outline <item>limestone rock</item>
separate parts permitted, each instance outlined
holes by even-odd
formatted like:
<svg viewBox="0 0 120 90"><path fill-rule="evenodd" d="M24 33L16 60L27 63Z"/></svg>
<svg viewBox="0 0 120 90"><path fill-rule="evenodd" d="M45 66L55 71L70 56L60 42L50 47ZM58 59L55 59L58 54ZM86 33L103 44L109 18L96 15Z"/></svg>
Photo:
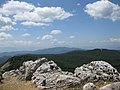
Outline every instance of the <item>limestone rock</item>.
<svg viewBox="0 0 120 90"><path fill-rule="evenodd" d="M46 62L47 62L49 61L45 58L41 58L35 61L28 61L23 63L23 67L22 65L17 71L20 77L20 79L30 80L33 74L39 66Z"/></svg>
<svg viewBox="0 0 120 90"><path fill-rule="evenodd" d="M54 61L46 59L47 58L41 58L35 61L28 61L24 62L22 66L19 69L10 71L8 72L6 72L2 75L5 77L12 75L18 74L19 78L19 79L24 80L32 80L33 83L41 90L45 89L50 90L69 90L69 88L74 86L79 85L79 86L85 83L86 82L90 82L92 83L88 83L83 86L83 90L95 90L96 86L91 82L106 81L120 81L120 75L117 70L108 63L104 61L94 61L90 63L84 65L80 67L77 67L74 72L75 72L74 74L69 72L65 72L61 70L61 69ZM120 82L119 82L108 85L107 85L103 87L99 89L101 90L120 90Z"/></svg>
<svg viewBox="0 0 120 90"><path fill-rule="evenodd" d="M80 84L80 79L76 77L74 77L70 75L61 74L60 72L51 72L47 73L44 73L40 74L37 76L35 77L34 75L32 78L33 83L38 84L36 85L42 89L46 89L44 88L49 89L52 88L50 89L57 88L67 88L71 86L73 86L79 84Z"/></svg>
<svg viewBox="0 0 120 90"><path fill-rule="evenodd" d="M74 72L76 73L74 75L78 77L83 81L91 81L96 82L100 80L107 81L107 80L114 81L120 81L120 75L116 69L114 68L108 63L104 61L92 61L91 63L83 65L84 66L78 67L76 68Z"/></svg>
<svg viewBox="0 0 120 90"><path fill-rule="evenodd" d="M53 62L55 61L49 61L44 63L39 67L38 67L36 71L35 72L35 73L39 73L40 74L41 73L45 73L55 71L59 71L57 72L62 71L60 68L61 67L58 67L56 63Z"/></svg>
<svg viewBox="0 0 120 90"><path fill-rule="evenodd" d="M83 86L83 90L95 90L96 88L96 86L92 83L88 83Z"/></svg>
<svg viewBox="0 0 120 90"><path fill-rule="evenodd" d="M59 68L55 62L50 60L50 61L45 58L41 58L35 61L28 61L23 63L23 66L22 66L17 70L16 71L20 77L18 77L22 80L28 80L32 79L32 82L36 84L38 88L39 87L41 89L52 89L52 90L56 88L67 88L73 85L79 84L80 83L80 79L79 78L74 76L72 73L68 72L63 72L60 67Z"/></svg>
<svg viewBox="0 0 120 90"><path fill-rule="evenodd" d="M72 85L75 85L80 83L80 79L76 77L72 76L74 75L68 72L64 72L59 68L61 67L58 67L56 63L53 62L55 61L48 61L50 62L46 62L41 65L36 71L33 75L32 79L33 83L35 83L39 88L44 89L48 89L53 88L51 89L56 88L64 88L62 87L66 88L65 87L67 88Z"/></svg>
<svg viewBox="0 0 120 90"><path fill-rule="evenodd" d="M109 84L100 88L100 90L120 90L120 82L114 82L116 83Z"/></svg>
<svg viewBox="0 0 120 90"><path fill-rule="evenodd" d="M8 71L4 73L3 73L2 77L3 75L3 78L6 78L10 76L16 76L17 74L15 70L10 70L12 71Z"/></svg>

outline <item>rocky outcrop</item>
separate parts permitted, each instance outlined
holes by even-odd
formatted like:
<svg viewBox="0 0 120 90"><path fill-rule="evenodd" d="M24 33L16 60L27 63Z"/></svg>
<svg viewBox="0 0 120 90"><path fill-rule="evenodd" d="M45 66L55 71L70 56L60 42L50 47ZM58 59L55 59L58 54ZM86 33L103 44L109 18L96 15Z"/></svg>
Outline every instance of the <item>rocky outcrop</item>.
<svg viewBox="0 0 120 90"><path fill-rule="evenodd" d="M62 71L62 70L54 61L46 59L47 58L41 58L35 61L30 61L24 62L22 66L19 69L10 71L8 72L6 72L2 75L5 77L12 75L14 76L14 75L18 74L20 80L32 80L33 83L36 84L37 87L41 89L40 90L44 89L51 90L67 90L67 88L70 88L77 85L79 86L84 84L86 84L83 86L83 90L96 90L96 87L93 83L100 81L120 81L120 75L117 70L110 65L110 64L104 61L94 61L90 63L84 65L75 69L75 73L66 72ZM120 83L115 83L101 88L100 90L112 90L111 87L116 89L113 90L118 90L120 90L120 84ZM90 83L87 82L92 82ZM118 87L119 89L117 89ZM109 89L106 89L107 88Z"/></svg>
<svg viewBox="0 0 120 90"><path fill-rule="evenodd" d="M63 73L54 72L56 73L50 72L52 73L46 73L40 74L37 76L35 77L34 75L32 82L33 80L33 84L34 83L39 87L42 89L48 89L63 88L68 88L68 87L76 85L80 83L80 79L79 78L68 75L62 74Z"/></svg>
<svg viewBox="0 0 120 90"><path fill-rule="evenodd" d="M45 58L41 58L35 61L28 61L23 63L23 67L22 65L18 70L16 70L18 74L20 79L23 80L31 80L32 78L32 82L36 84L38 88L43 89L63 88L67 88L74 85L80 84L80 79L76 77L74 77L72 73L67 72L63 72L60 67L58 67L56 63L54 61L50 61Z"/></svg>
<svg viewBox="0 0 120 90"><path fill-rule="evenodd" d="M50 62L46 62L41 65L36 71L33 75L32 79L33 83L34 83L39 87L42 89L61 88L67 88L72 85L75 85L80 83L80 79L76 77L72 76L74 75L68 72L64 72L60 69L61 68L57 66L53 61L48 61Z"/></svg>
<svg viewBox="0 0 120 90"><path fill-rule="evenodd" d="M92 83L88 83L83 86L83 90L96 90L96 86Z"/></svg>
<svg viewBox="0 0 120 90"><path fill-rule="evenodd" d="M109 84L100 88L100 90L120 90L120 82L116 82L116 83Z"/></svg>
<svg viewBox="0 0 120 90"><path fill-rule="evenodd" d="M103 81L120 81L120 75L116 69L114 68L108 63L104 61L94 61L88 64L84 64L83 66L79 67L78 66L75 70L75 74L74 75L78 77L83 81L92 82L97 82L102 80Z"/></svg>
<svg viewBox="0 0 120 90"><path fill-rule="evenodd" d="M37 67L39 67L44 63L49 61L45 58L41 58L35 61L28 61L23 63L23 67L22 65L17 71L20 77L19 78L23 80L31 80L31 76L32 77L34 72L39 68Z"/></svg>

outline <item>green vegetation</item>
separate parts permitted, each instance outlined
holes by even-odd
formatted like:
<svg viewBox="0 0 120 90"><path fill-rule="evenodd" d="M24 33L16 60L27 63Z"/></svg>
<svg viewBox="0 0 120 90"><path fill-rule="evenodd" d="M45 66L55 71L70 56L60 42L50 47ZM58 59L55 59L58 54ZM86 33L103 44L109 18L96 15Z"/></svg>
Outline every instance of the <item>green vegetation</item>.
<svg viewBox="0 0 120 90"><path fill-rule="evenodd" d="M40 55L26 54L28 55L15 56L13 57L8 59L8 61L4 62L6 63L1 64L1 67L5 65L5 64L9 62L11 64L7 67L3 69L5 70L9 70L16 69L21 66L24 61L33 60L35 60L39 58L44 57L48 58L50 60L54 60L58 65L59 66L64 70L66 71L70 71L73 72L75 68L84 64L86 64L92 61L101 60L107 61L107 62L111 64L116 68L117 68L120 73L120 51L115 50L99 49L93 49L95 50L79 51L75 51L67 53L61 54L55 54L57 55L53 54Z"/></svg>
<svg viewBox="0 0 120 90"><path fill-rule="evenodd" d="M2 75L4 72L4 70L0 69L0 84L2 79L3 79Z"/></svg>

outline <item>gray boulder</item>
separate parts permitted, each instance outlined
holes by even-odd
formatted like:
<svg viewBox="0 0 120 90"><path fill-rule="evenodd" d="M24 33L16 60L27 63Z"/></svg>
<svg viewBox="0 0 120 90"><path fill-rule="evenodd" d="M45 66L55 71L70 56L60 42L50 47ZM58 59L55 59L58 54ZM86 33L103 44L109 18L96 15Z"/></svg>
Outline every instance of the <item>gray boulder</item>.
<svg viewBox="0 0 120 90"><path fill-rule="evenodd" d="M36 69L35 73L40 73L38 74L43 73L44 73L56 71L58 72L62 71L60 67L58 67L56 63L53 62L55 61L50 61L46 62L44 62L44 63L40 65L42 66L40 66Z"/></svg>
<svg viewBox="0 0 120 90"><path fill-rule="evenodd" d="M92 62L88 64L84 64L83 66L79 67L76 68L74 72L76 73L74 75L78 77L83 81L87 81L91 82L94 81L92 82L97 82L101 80L104 81L109 81L107 80L112 81L120 81L120 75L117 70L108 63L104 61L92 61Z"/></svg>
<svg viewBox="0 0 120 90"><path fill-rule="evenodd" d="M109 84L100 88L100 90L120 90L120 82L114 82L116 83Z"/></svg>
<svg viewBox="0 0 120 90"><path fill-rule="evenodd" d="M92 83L88 83L83 86L83 90L96 90L96 86Z"/></svg>
<svg viewBox="0 0 120 90"><path fill-rule="evenodd" d="M35 61L28 61L23 63L23 67L22 65L17 71L20 77L20 79L31 80L31 78L33 75L33 74L39 66L40 66L44 63L49 61L45 58L41 58Z"/></svg>

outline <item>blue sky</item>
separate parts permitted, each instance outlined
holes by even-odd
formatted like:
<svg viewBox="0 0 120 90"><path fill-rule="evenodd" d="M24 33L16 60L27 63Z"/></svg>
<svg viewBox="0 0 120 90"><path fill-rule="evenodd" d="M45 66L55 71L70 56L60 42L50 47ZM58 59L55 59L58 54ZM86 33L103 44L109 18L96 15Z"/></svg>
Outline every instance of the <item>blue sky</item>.
<svg viewBox="0 0 120 90"><path fill-rule="evenodd" d="M69 47L76 47L85 49L102 48L116 49L120 49L120 1L118 0L17 0L8 1L4 0L0 0L0 48L0 52L24 50L33 50L52 47L60 47L64 46Z"/></svg>

